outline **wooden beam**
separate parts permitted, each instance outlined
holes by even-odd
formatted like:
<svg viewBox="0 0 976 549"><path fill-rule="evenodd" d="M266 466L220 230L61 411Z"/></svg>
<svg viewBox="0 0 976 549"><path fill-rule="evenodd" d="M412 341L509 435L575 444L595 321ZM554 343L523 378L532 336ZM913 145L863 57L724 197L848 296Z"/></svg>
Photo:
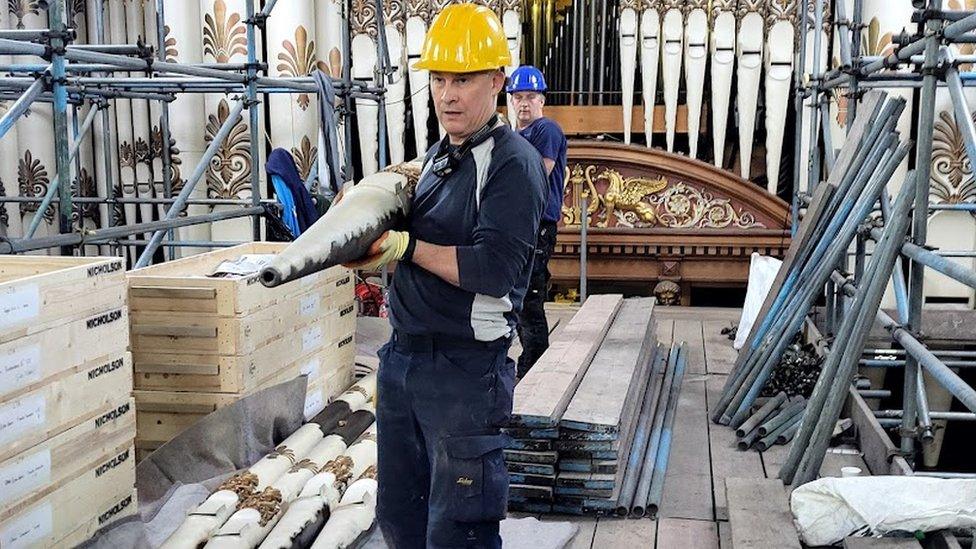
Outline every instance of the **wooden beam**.
<svg viewBox="0 0 976 549"><path fill-rule="evenodd" d="M515 388L513 411L513 419L516 424L527 426L546 427L556 427L604 338L623 300L621 295L592 295L556 339L552 341L549 348Z"/></svg>
<svg viewBox="0 0 976 549"><path fill-rule="evenodd" d="M567 136L609 133L616 134L624 132L622 106L594 106L546 106L544 110L547 117L557 122ZM653 133L666 133L665 106L659 104L655 109ZM643 106L633 106L632 133L645 133L643 113ZM688 134L686 105L678 105L676 133ZM709 129L707 108L703 107L703 115L700 133L704 135ZM503 107L498 110L503 114L507 114L507 109Z"/></svg>
<svg viewBox="0 0 976 549"><path fill-rule="evenodd" d="M800 549L800 544L786 495L785 488L779 480L771 479L758 479L728 478L726 482L732 539L732 544L735 549L764 549L774 547L782 549Z"/></svg>
<svg viewBox="0 0 976 549"><path fill-rule="evenodd" d="M901 455L884 430L877 421L868 405L852 386L849 390L847 402L845 403L846 415L852 419L856 427L860 446L866 462L873 475L912 475L912 470L908 463Z"/></svg>

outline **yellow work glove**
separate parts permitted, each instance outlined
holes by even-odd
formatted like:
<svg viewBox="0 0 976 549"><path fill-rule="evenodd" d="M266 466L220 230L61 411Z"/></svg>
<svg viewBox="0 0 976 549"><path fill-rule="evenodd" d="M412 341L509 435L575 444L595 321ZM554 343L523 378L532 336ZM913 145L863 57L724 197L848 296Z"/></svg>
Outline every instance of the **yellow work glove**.
<svg viewBox="0 0 976 549"><path fill-rule="evenodd" d="M411 237L408 232L391 230L386 232L370 245L367 255L359 260L344 264L347 268L366 270L375 270L391 262L402 260L409 246Z"/></svg>

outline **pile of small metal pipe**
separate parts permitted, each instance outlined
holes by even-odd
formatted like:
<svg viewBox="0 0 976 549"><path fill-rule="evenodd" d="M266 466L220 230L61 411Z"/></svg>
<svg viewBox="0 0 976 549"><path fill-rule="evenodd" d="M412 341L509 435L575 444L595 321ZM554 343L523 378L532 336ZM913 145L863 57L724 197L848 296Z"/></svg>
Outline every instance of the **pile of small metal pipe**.
<svg viewBox="0 0 976 549"><path fill-rule="evenodd" d="M759 451L764 451L776 444L785 444L792 440L798 430L806 405L806 399L800 396L789 398L785 392L779 392L756 410L735 432L738 438L737 445L738 450L747 450L752 447Z"/></svg>
<svg viewBox="0 0 976 549"><path fill-rule="evenodd" d="M811 344L802 344L798 340L787 348L761 393L762 396L773 396L782 391L791 397L796 396L808 397L812 391L821 371L823 359L819 357Z"/></svg>
<svg viewBox="0 0 976 549"><path fill-rule="evenodd" d="M836 158L829 162L832 167L828 181L817 184L813 198L778 278L764 307L766 314L760 318L739 356L712 417L713 421L739 429L749 420L751 408L803 324L835 268L842 264L847 251L879 200L887 201L886 185L911 148L910 143L902 143L894 126L905 107L904 99L887 97L883 92L872 92L862 101L848 139ZM859 286L848 307L849 312L838 330L816 385L806 405L806 411L780 476L784 481L801 483L815 479L852 378L908 225L915 178L910 175L885 219L882 238L858 282Z"/></svg>

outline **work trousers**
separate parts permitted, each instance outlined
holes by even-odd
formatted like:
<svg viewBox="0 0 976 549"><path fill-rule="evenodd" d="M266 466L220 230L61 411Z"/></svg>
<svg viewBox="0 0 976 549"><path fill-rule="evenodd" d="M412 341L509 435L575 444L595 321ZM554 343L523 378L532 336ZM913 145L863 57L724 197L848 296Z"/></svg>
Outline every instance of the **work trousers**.
<svg viewBox="0 0 976 549"><path fill-rule="evenodd" d="M407 336L395 332L390 342L380 348L377 396L378 458L378 496L377 519L387 544L394 549L449 548L459 547L500 548L499 523L506 514L509 481L503 454L512 439L499 431L511 418L515 370L513 361L507 358L510 338L489 343L446 341L425 337Z"/></svg>
<svg viewBox="0 0 976 549"><path fill-rule="evenodd" d="M557 226L554 222L542 221L540 227L533 259L532 271L528 287L518 321L518 333L522 349L518 362L517 376L522 378L549 347L549 330L544 308L551 276L547 265L553 253L556 242Z"/></svg>

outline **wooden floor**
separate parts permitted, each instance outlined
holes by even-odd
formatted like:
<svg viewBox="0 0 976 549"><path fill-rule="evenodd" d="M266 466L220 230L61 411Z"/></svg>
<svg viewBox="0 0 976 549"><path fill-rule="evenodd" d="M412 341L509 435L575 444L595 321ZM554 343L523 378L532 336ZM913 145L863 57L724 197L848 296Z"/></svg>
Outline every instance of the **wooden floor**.
<svg viewBox="0 0 976 549"><path fill-rule="evenodd" d="M735 437L731 429L708 422L708 411L716 402L737 355L730 340L720 333L722 328L736 324L741 313L737 309L660 307L656 309L658 339L665 344L687 342L690 355L679 401L659 520L575 517L560 515L542 515L541 520L569 521L579 524L580 530L569 547L573 549L633 548L652 549L725 549L731 547L725 488L725 478L775 478L788 449L784 446L775 446L767 452L739 451L734 448ZM867 469L859 455L829 454L821 474L839 477L840 466L855 465ZM552 324L570 317L573 311L564 305L546 309Z"/></svg>

